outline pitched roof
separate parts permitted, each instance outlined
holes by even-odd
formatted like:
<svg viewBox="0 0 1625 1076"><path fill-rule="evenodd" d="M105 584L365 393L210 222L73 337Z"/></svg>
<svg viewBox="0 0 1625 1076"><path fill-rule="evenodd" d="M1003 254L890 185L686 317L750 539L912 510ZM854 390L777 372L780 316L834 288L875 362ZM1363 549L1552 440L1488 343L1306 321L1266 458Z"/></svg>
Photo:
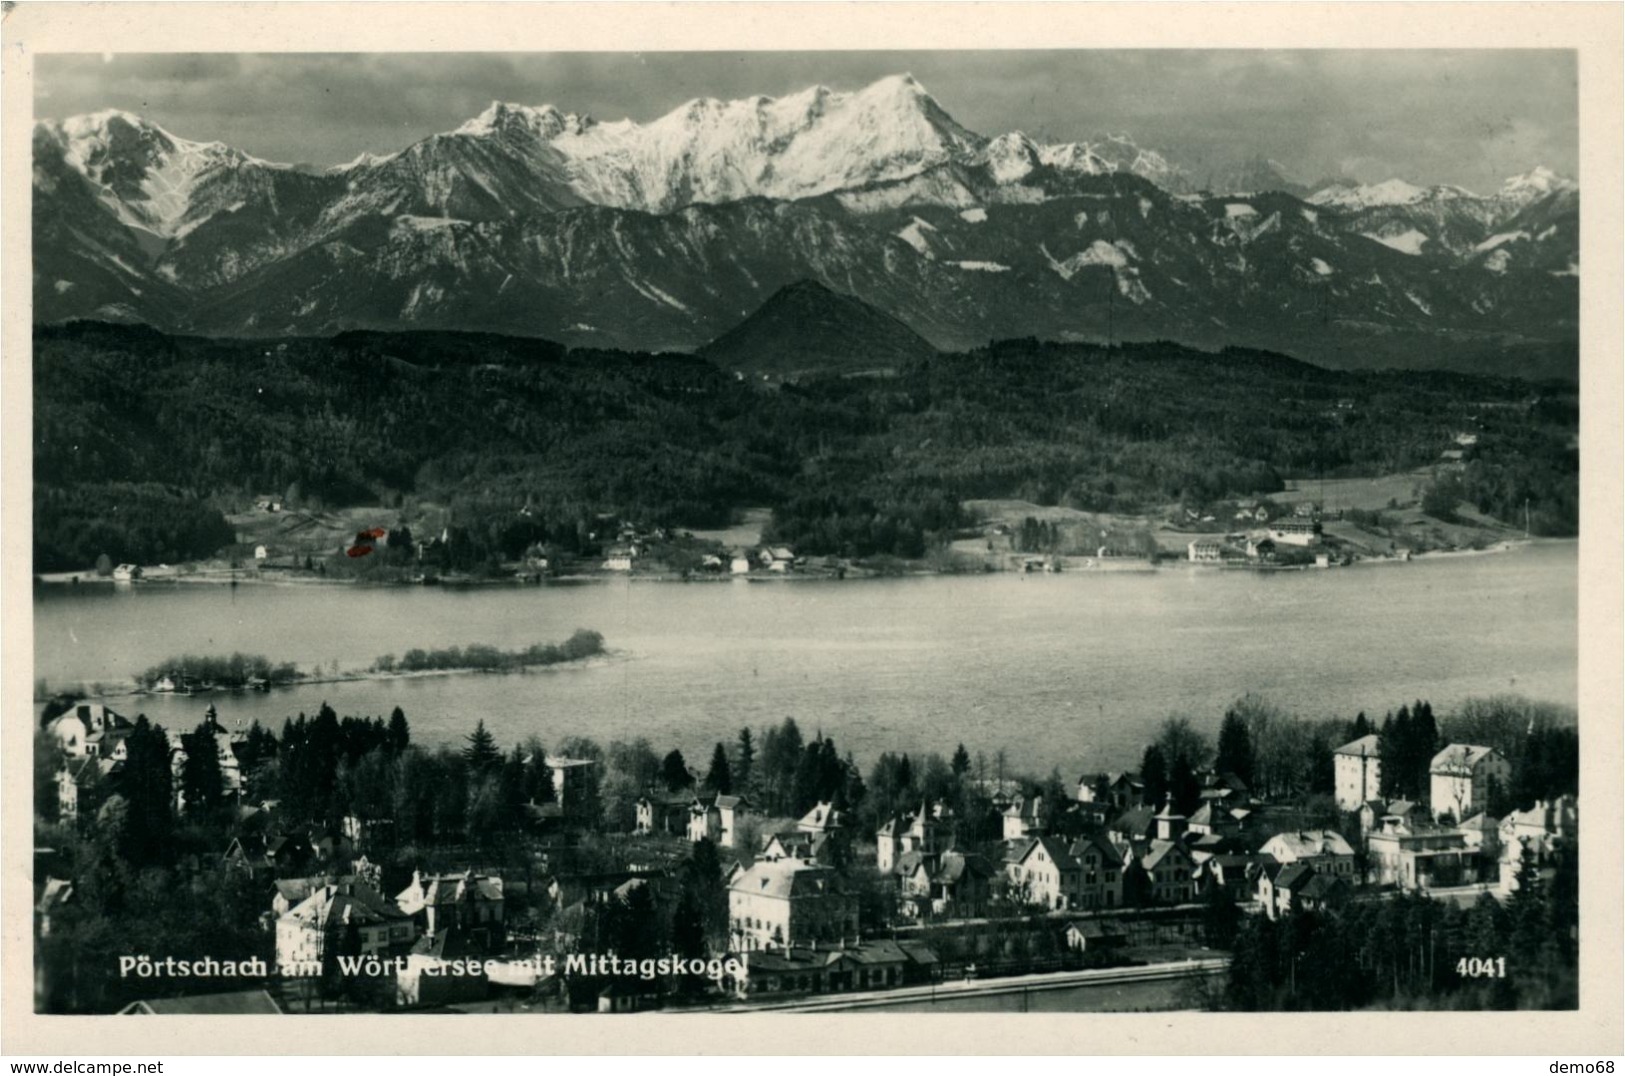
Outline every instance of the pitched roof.
<svg viewBox="0 0 1625 1076"><path fill-rule="evenodd" d="M1031 837L1023 847L1021 853L1015 861L1019 863L1024 862L1036 850L1041 848L1049 859L1056 864L1058 868L1065 870L1077 869L1079 865L1062 842L1055 838L1047 836Z"/></svg>
<svg viewBox="0 0 1625 1076"><path fill-rule="evenodd" d="M265 989L193 995L185 997L144 999L133 1002L120 1011L121 1014L156 1015L275 1015L284 1012Z"/></svg>
<svg viewBox="0 0 1625 1076"><path fill-rule="evenodd" d="M795 859L759 861L743 872L727 887L733 892L784 899L815 897L839 891L839 880L835 870L825 866L805 863Z"/></svg>
<svg viewBox="0 0 1625 1076"><path fill-rule="evenodd" d="M1109 826L1112 830L1132 836L1143 836L1153 829L1155 814L1150 807L1137 807L1125 811Z"/></svg>
<svg viewBox="0 0 1625 1076"><path fill-rule="evenodd" d="M1315 872L1312 866L1304 863L1291 863L1281 869L1274 879L1274 883L1277 889L1295 890L1315 876Z"/></svg>
<svg viewBox="0 0 1625 1076"><path fill-rule="evenodd" d="M994 869L990 862L981 854L950 851L943 854L936 876L934 880L946 884L952 884L967 876L987 878L993 875Z"/></svg>
<svg viewBox="0 0 1625 1076"><path fill-rule="evenodd" d="M1274 848L1278 857L1283 853L1293 859L1311 858L1323 855L1352 856L1355 852L1341 834L1331 830L1310 830L1306 831L1289 831L1276 834L1265 843L1265 848Z"/></svg>
<svg viewBox="0 0 1625 1076"><path fill-rule="evenodd" d="M1315 873L1308 882L1302 885L1297 891L1301 897L1316 899L1321 899L1328 896L1339 888L1346 888L1346 883L1341 879L1335 876L1321 873Z"/></svg>
<svg viewBox="0 0 1625 1076"><path fill-rule="evenodd" d="M825 801L817 804L801 818L798 824L803 830L825 830L839 828L842 823L841 812L837 811L830 802Z"/></svg>
<svg viewBox="0 0 1625 1076"><path fill-rule="evenodd" d="M1104 834L1094 833L1075 842L1070 850L1073 857L1080 860L1091 850L1098 852L1107 863L1118 865L1122 864L1122 852Z"/></svg>
<svg viewBox="0 0 1625 1076"><path fill-rule="evenodd" d="M1361 757L1379 757L1379 736L1375 734L1369 734L1358 738L1336 749L1334 754Z"/></svg>
<svg viewBox="0 0 1625 1076"><path fill-rule="evenodd" d="M1430 773L1448 775L1470 776L1473 769L1486 758L1495 753L1493 748L1478 745L1452 744L1447 746L1434 756L1430 765Z"/></svg>
<svg viewBox="0 0 1625 1076"><path fill-rule="evenodd" d="M1147 870L1152 870L1169 857L1179 857L1190 858L1188 851L1179 842L1162 840L1153 840L1142 859L1142 867Z"/></svg>

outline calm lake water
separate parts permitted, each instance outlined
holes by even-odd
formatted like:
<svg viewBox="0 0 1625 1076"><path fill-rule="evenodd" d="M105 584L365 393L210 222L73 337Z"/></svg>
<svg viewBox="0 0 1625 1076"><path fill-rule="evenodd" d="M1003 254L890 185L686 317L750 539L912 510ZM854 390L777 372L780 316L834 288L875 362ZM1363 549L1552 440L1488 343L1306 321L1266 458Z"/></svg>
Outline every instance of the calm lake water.
<svg viewBox="0 0 1625 1076"><path fill-rule="evenodd" d="M703 765L713 742L793 716L809 735L819 728L867 766L881 750L951 752L957 742L1034 770L1124 767L1136 762L1150 729L1174 712L1215 731L1228 701L1251 690L1307 717L1379 713L1420 697L1446 707L1468 696L1514 691L1572 706L1577 694L1577 546L1554 542L1500 554L1266 574L1171 567L1149 572L933 577L864 581L689 584L615 581L523 588L187 586L35 590L36 674L56 686L79 681L116 683L172 655L240 650L310 667L361 669L383 654L475 643L511 648L564 639L578 626L602 632L612 655L580 665L504 675L472 675L311 685L262 694L131 698L112 702L121 712L143 712L171 729L193 726L212 700L228 727L257 718L278 728L285 717L329 702L342 714L385 714L402 705L418 742L459 739L482 717L505 746L533 733L549 744L576 733L604 741L642 735Z"/></svg>

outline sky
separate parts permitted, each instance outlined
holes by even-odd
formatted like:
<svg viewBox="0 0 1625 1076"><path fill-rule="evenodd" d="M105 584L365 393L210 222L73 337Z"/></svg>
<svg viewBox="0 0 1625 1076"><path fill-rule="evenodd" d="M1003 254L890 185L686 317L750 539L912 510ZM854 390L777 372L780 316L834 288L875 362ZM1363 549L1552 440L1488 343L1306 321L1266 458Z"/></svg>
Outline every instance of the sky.
<svg viewBox="0 0 1625 1076"><path fill-rule="evenodd" d="M37 68L35 112L44 119L115 107L142 114L180 137L220 141L267 160L324 165L345 162L363 151L390 153L434 132L452 130L496 99L590 114L600 120L650 120L695 97L782 96L818 83L850 91L888 74L911 72L960 124L988 136L1019 129L1040 141L1067 141L1120 132L1188 167L1195 177L1259 155L1277 160L1301 183L1337 176L1375 183L1395 176L1420 184L1451 183L1484 192L1539 164L1571 176L1577 174L1577 73L1574 53L1564 50L1249 51L1245 50L1072 50L1056 51L428 54L164 54L44 55Z"/></svg>

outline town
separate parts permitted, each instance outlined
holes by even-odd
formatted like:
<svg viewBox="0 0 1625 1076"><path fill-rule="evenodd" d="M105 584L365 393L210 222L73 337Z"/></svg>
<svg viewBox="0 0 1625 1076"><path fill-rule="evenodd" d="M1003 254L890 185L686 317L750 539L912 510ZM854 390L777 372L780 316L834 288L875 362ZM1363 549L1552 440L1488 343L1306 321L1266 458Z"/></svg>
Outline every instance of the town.
<svg viewBox="0 0 1625 1076"><path fill-rule="evenodd" d="M91 701L52 703L36 736L36 934L41 1012L639 1011L831 1004L948 985L1079 983L1086 972L1182 976L1179 1008L1336 1008L1385 1003L1513 1006L1538 979L1541 1005L1562 1008L1577 949L1577 735L1561 710L1514 697L1468 700L1440 719L1420 700L1379 721L1298 720L1249 695L1228 709L1215 739L1183 717L1166 721L1135 771L1037 777L1007 772L1006 754L881 755L866 773L821 733L807 740L793 719L716 746L704 768L648 744L566 739L550 751L533 741L503 753L480 722L461 750L418 746L399 707L386 719L300 714L281 730L230 729L212 704L193 731L175 735ZM164 974L178 960L209 969L231 961L257 975ZM1331 951L1349 964L1309 976L1298 965ZM621 965L675 969L668 974L613 974Z"/></svg>

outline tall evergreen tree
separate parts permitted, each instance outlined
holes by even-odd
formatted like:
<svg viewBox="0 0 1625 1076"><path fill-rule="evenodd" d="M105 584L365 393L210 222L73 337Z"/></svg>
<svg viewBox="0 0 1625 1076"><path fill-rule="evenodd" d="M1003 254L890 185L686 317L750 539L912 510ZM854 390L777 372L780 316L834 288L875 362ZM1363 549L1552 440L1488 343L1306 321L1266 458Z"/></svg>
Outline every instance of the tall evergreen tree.
<svg viewBox="0 0 1625 1076"><path fill-rule="evenodd" d="M1170 775L1168 762L1161 747L1155 743L1148 746L1143 753L1141 763L1141 775L1146 803L1155 807L1161 806L1170 789Z"/></svg>
<svg viewBox="0 0 1625 1076"><path fill-rule="evenodd" d="M1349 741L1356 740L1372 733L1374 730L1363 711L1359 711L1350 726L1348 733Z"/></svg>
<svg viewBox="0 0 1625 1076"><path fill-rule="evenodd" d="M749 727L742 727L739 731L733 766L733 777L741 791L748 790L754 771L756 752L753 736Z"/></svg>
<svg viewBox="0 0 1625 1076"><path fill-rule="evenodd" d="M1221 773L1232 772L1251 788L1254 778L1254 750L1245 720L1233 708L1225 714L1219 735L1216 768Z"/></svg>
<svg viewBox="0 0 1625 1076"><path fill-rule="evenodd" d="M185 755L180 776L182 800L187 818L203 818L214 812L221 804L224 796L223 775L213 721L205 719L192 733L181 735L181 747Z"/></svg>
<svg viewBox="0 0 1625 1076"><path fill-rule="evenodd" d="M486 728L483 719L479 719L475 731L466 737L467 746L463 749L462 756L468 767L471 777L481 776L498 768L502 763L502 754L496 745L494 737Z"/></svg>
<svg viewBox="0 0 1625 1076"><path fill-rule="evenodd" d="M971 760L965 746L961 741L957 746L951 760L951 768L954 775L961 778L970 770Z"/></svg>
<svg viewBox="0 0 1625 1076"><path fill-rule="evenodd" d="M169 857L173 824L173 798L169 742L162 728L150 723L144 714L138 716L126 743L127 754L119 788L128 813L118 844L119 856L133 867L161 864Z"/></svg>
<svg viewBox="0 0 1625 1076"><path fill-rule="evenodd" d="M718 793L725 794L731 793L733 784L727 752L723 744L719 741L715 747L705 781L706 786Z"/></svg>
<svg viewBox="0 0 1625 1076"><path fill-rule="evenodd" d="M664 758L661 764L661 778L669 792L677 792L692 786L693 780L681 751L673 748Z"/></svg>
<svg viewBox="0 0 1625 1076"><path fill-rule="evenodd" d="M410 743L410 731L408 721L401 707L395 706L391 713L388 726L388 745L391 752L397 755L406 750Z"/></svg>

